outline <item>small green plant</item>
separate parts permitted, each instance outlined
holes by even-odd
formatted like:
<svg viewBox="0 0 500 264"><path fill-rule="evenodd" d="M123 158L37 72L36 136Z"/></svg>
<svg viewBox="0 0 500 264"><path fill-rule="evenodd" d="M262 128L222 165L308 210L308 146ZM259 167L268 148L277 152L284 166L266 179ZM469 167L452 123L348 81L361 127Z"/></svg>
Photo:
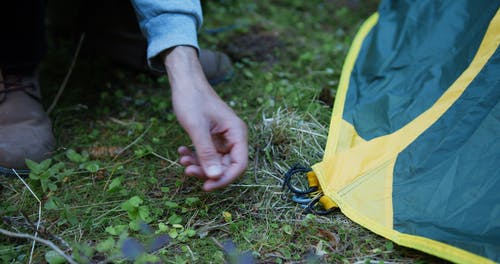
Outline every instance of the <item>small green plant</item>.
<svg viewBox="0 0 500 264"><path fill-rule="evenodd" d="M52 165L52 159L48 159L38 163L34 161L27 159L26 162L27 165L30 170L29 178L35 181L39 182L43 192L45 193L49 190L52 191L56 191L58 188L57 184L62 181L65 177L69 176L73 171L65 168L65 165L62 161Z"/></svg>
<svg viewBox="0 0 500 264"><path fill-rule="evenodd" d="M68 222L73 225L78 224L78 220L77 216L74 211L70 209L68 205L64 203L62 199L54 195L51 195L45 203L44 208L47 210L62 211L61 218L61 219L58 224L61 225L67 222Z"/></svg>
<svg viewBox="0 0 500 264"><path fill-rule="evenodd" d="M130 220L129 226L132 230L136 231L140 231L142 223L150 223L152 220L150 216L150 207L143 205L143 200L138 196L133 196L128 200L121 204L121 208L127 212Z"/></svg>
<svg viewBox="0 0 500 264"><path fill-rule="evenodd" d="M98 161L94 161L90 160L89 153L86 151L82 151L82 153L77 153L74 149L70 149L66 151L66 155L69 160L78 164L79 164L79 168L85 169L87 171L91 173L95 173L100 170L100 165Z"/></svg>
<svg viewBox="0 0 500 264"><path fill-rule="evenodd" d="M114 192L118 191L122 189L122 183L124 179L124 177L115 177L111 182L108 187L108 192Z"/></svg>
<svg viewBox="0 0 500 264"><path fill-rule="evenodd" d="M66 263L66 259L60 255L60 254L55 251L51 250L52 251L47 251L45 254L45 260L50 264L61 264Z"/></svg>
<svg viewBox="0 0 500 264"><path fill-rule="evenodd" d="M181 242L185 242L190 238L194 237L196 235L196 231L195 230L190 228L186 228L183 226L179 224L171 224L159 223L158 225L158 229L156 232L157 234L168 233L169 237L176 240L177 241Z"/></svg>
<svg viewBox="0 0 500 264"><path fill-rule="evenodd" d="M66 151L66 155L69 160L76 163L82 163L86 162L89 158L89 153L85 151L80 154L73 149L70 149Z"/></svg>

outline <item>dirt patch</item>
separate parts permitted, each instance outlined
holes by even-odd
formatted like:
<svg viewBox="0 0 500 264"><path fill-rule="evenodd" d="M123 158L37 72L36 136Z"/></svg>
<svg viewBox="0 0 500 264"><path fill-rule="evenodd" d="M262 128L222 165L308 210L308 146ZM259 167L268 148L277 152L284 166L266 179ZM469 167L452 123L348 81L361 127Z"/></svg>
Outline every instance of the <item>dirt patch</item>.
<svg viewBox="0 0 500 264"><path fill-rule="evenodd" d="M220 48L228 54L233 60L238 61L244 58L248 58L255 61L262 62L267 62L271 65L279 61L279 50L284 49L284 44L280 37L280 33L277 31L267 31L259 26L252 26L248 32L242 33L238 33L229 37Z"/></svg>

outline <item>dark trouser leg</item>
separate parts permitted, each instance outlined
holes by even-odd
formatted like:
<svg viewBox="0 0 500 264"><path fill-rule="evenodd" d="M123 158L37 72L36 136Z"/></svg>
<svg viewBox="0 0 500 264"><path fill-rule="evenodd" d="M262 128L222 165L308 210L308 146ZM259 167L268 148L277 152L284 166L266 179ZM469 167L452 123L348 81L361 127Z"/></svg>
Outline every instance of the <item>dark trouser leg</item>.
<svg viewBox="0 0 500 264"><path fill-rule="evenodd" d="M0 6L0 25L1 29L0 46L0 68L3 72L10 71L31 71L37 67L41 60L45 52L45 33L44 24L45 0L15 0L13 1L1 1Z"/></svg>
<svg viewBox="0 0 500 264"><path fill-rule="evenodd" d="M147 46L147 42L141 32L137 23L137 19L133 8L129 1L117 0L97 1L99 0L86 0L85 4L88 15L82 18L84 23L83 27L86 33L86 43L90 49L94 51L97 56L105 56L114 62L138 71L147 71L146 52Z"/></svg>
<svg viewBox="0 0 500 264"><path fill-rule="evenodd" d="M103 1L97 0L51 0L48 7L50 24L50 32L59 36L73 36L76 40L79 39L81 33L85 32L85 40L82 49L82 57L99 58L105 58L122 65L140 71L147 71L146 55L147 41L143 36L139 28L134 10L130 2L125 0L107 0Z"/></svg>

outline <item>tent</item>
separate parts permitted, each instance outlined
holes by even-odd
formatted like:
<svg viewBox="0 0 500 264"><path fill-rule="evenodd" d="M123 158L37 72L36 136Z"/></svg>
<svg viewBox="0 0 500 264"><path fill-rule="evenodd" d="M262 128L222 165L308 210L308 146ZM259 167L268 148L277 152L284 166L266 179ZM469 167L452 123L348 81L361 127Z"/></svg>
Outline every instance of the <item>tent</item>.
<svg viewBox="0 0 500 264"><path fill-rule="evenodd" d="M377 12L362 25L354 40L345 62L336 96L327 143L322 161L312 166L311 185L318 184L323 196L320 201L326 208L337 207L349 218L372 231L397 243L458 263L500 263L500 107L499 103L500 95L500 1L494 0L429 0L407 1L382 1Z"/></svg>

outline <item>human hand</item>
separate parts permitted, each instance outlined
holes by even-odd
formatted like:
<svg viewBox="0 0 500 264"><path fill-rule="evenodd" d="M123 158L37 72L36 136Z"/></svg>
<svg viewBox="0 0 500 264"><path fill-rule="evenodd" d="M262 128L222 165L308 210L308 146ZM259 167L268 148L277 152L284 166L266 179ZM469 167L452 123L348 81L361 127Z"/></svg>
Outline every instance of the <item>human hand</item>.
<svg viewBox="0 0 500 264"><path fill-rule="evenodd" d="M194 144L195 152L182 145L178 150L180 157L180 162L185 168L186 175L194 176L204 181L203 190L210 191L226 186L231 183L245 170L248 160L247 128L245 124L217 95L205 78L197 57L196 51L193 47L177 46L165 54L165 64L172 90L173 107L179 122L188 134Z"/></svg>

